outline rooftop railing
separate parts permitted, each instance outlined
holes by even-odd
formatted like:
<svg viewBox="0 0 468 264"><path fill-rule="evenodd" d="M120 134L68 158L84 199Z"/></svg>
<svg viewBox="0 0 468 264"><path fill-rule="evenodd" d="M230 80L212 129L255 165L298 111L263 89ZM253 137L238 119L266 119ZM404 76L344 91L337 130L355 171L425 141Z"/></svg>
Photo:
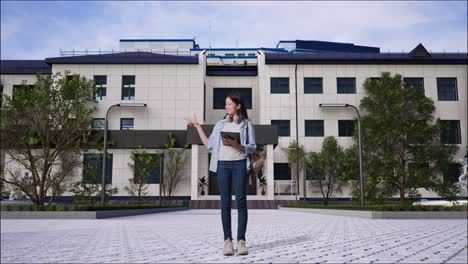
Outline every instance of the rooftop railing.
<svg viewBox="0 0 468 264"><path fill-rule="evenodd" d="M165 55L180 56L192 56L196 55L200 53L200 51L196 52L196 51L172 49L170 50L165 49L163 50L141 49L133 49L129 50L125 49L121 50L113 50L115 49L109 50L87 50L89 49L81 50L74 50L76 49L68 50L64 50L60 49L60 56L64 57L65 56L74 56L97 55L104 55L124 53L132 52L132 55L141 53L143 55L147 55L147 53L161 54Z"/></svg>

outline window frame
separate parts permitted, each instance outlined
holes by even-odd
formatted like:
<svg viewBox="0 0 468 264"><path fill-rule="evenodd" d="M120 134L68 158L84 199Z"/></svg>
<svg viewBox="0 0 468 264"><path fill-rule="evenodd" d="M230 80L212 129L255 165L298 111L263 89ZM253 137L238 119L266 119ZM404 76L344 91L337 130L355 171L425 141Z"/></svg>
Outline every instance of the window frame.
<svg viewBox="0 0 468 264"><path fill-rule="evenodd" d="M293 180L292 177L291 169L288 164L288 163L275 162L274 165L274 181L280 181L278 180L284 181L288 181ZM284 174L280 174L286 170L288 178L278 178L276 177L279 173L279 175L283 175ZM280 166L284 168L278 168L276 167L281 167Z"/></svg>
<svg viewBox="0 0 468 264"><path fill-rule="evenodd" d="M95 87L96 89L93 96L95 100L101 101L105 99L107 94L107 75L95 75L94 74L93 79L95 83ZM97 79L101 78L105 79L103 83L99 82L99 84L98 85ZM100 77L98 78L95 77Z"/></svg>
<svg viewBox="0 0 468 264"><path fill-rule="evenodd" d="M406 85L412 86L414 88L422 90L423 94L425 92L424 81L424 77L405 77L404 76L403 81ZM408 84L408 81L413 82L416 80L420 80L421 82L421 87L413 85L414 84Z"/></svg>
<svg viewBox="0 0 468 264"><path fill-rule="evenodd" d="M270 80L270 93L273 94L289 94L290 92L290 82L289 77L271 77Z"/></svg>
<svg viewBox="0 0 468 264"><path fill-rule="evenodd" d="M324 120L312 119L314 120L304 120L304 136L307 137L324 137ZM311 131L306 128L319 128L319 126L313 126L310 124L316 123L314 122L322 124L321 125L321 130L319 134L315 135L312 135L315 133L311 133ZM309 134L308 132L309 130Z"/></svg>
<svg viewBox="0 0 468 264"><path fill-rule="evenodd" d="M102 157L103 155L100 153L83 153L82 180L87 184L101 184L102 182L102 166L103 168ZM111 153L107 153L106 160L106 184L112 184L112 180L113 174L112 175L113 167L113 154ZM90 161L94 162L95 165L91 164L93 166L97 167L96 170L96 175L97 173L96 179L95 177L96 182L92 182L87 180L85 177L85 173L87 173L85 169L86 163L88 162ZM86 158L89 157L91 158Z"/></svg>
<svg viewBox="0 0 468 264"><path fill-rule="evenodd" d="M304 90L304 94L323 94L323 78L321 77L304 77L303 86ZM308 81L312 81L313 80L320 80L320 87L313 87L315 86L310 87L306 85ZM317 90L314 90L315 89Z"/></svg>
<svg viewBox="0 0 468 264"><path fill-rule="evenodd" d="M134 118L120 118L120 130L134 130L134 124L135 126L134 119ZM133 127L128 126L124 126L123 123L125 121L129 121L131 120L133 125L131 126Z"/></svg>
<svg viewBox="0 0 468 264"><path fill-rule="evenodd" d="M457 101L459 100L458 91L458 82L456 77L439 77L436 79L437 93L437 97L438 101ZM445 90L446 91L440 90L443 88L447 88L442 86L440 82L444 81L448 81L446 80L454 80L454 85L453 90L449 92ZM450 97L450 96L454 96L455 97Z"/></svg>
<svg viewBox="0 0 468 264"><path fill-rule="evenodd" d="M338 137L352 137L354 133L355 127L355 121L353 120L347 120L341 119L339 120L338 121ZM340 126L340 124L346 124L344 123L348 124L351 123L352 125L351 133L349 135L345 132L349 132L349 129L350 127L346 125L343 126L345 127Z"/></svg>
<svg viewBox="0 0 468 264"><path fill-rule="evenodd" d="M337 77L337 82L336 80L337 88L337 94L356 94L356 78L354 77ZM350 88L347 86L343 86L343 83L340 83L341 80L341 82L345 81L349 81L352 80L353 82L353 84L352 91L346 90Z"/></svg>
<svg viewBox="0 0 468 264"><path fill-rule="evenodd" d="M448 125L446 131L442 131L440 136L440 140L442 144L454 144L452 145L462 144L461 131L461 124L460 120L440 120L440 121L444 127L443 123L450 123L452 125ZM456 133L452 135L449 134L452 133Z"/></svg>
<svg viewBox="0 0 468 264"><path fill-rule="evenodd" d="M291 133L290 129L291 125L290 126L291 120L283 119L272 119L269 124L278 126L278 136L281 137L290 137ZM285 132L285 134L280 133L281 129L287 129L287 136ZM280 124L274 124L275 123L280 123ZM285 122L283 123L281 125L281 123L281 122ZM287 123L287 128L286 125L286 121Z"/></svg>
<svg viewBox="0 0 468 264"><path fill-rule="evenodd" d="M92 127L93 130L105 130L105 118L93 118L93 122ZM102 127L100 126L98 126L100 127L96 126L96 121L102 121Z"/></svg>
<svg viewBox="0 0 468 264"><path fill-rule="evenodd" d="M126 100L130 101L131 100L135 100L135 90L136 76L134 75L122 75L122 81L121 96L121 100ZM123 81L127 78L131 80L130 83L128 80L127 82Z"/></svg>

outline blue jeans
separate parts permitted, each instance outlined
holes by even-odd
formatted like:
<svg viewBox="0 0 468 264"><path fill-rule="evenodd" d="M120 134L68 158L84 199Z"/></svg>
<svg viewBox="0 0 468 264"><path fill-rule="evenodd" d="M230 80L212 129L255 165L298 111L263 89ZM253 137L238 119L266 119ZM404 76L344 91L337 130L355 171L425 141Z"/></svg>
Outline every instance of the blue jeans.
<svg viewBox="0 0 468 264"><path fill-rule="evenodd" d="M238 221L237 240L245 240L245 236L248 217L247 208L246 192L247 182L247 176L246 159L242 160L232 161L218 161L217 176L221 199L221 214L224 236L224 240L229 239L233 240L231 230L231 203L232 199L231 188L231 184L234 184L238 214Z"/></svg>

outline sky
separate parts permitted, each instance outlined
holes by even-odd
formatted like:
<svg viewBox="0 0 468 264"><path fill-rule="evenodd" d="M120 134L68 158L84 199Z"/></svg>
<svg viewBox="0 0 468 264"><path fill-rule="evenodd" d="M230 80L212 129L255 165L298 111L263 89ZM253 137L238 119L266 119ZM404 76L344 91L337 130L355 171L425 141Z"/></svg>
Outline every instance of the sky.
<svg viewBox="0 0 468 264"><path fill-rule="evenodd" d="M467 52L467 0L463 1L352 1L302 1L298 2L266 1L242 1L238 2L218 1L180 1L174 2L126 1L1 1L1 59L41 59L60 56L60 50L119 50L119 39L194 39L201 48L209 47L210 43L213 48L241 48L276 47L279 40L313 40L352 43L359 45L380 47L382 52L408 52L421 42L431 52Z"/></svg>

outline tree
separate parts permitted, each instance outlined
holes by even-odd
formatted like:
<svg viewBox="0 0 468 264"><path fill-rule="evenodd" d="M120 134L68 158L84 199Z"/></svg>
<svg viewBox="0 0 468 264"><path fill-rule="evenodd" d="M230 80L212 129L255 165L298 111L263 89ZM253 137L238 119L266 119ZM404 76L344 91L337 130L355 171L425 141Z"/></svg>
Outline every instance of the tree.
<svg viewBox="0 0 468 264"><path fill-rule="evenodd" d="M139 149L132 151L131 156L133 163L128 163L128 165L133 171L135 177L129 178L129 185L124 187L124 188L132 197L136 197L138 204L141 204L141 197L148 194L148 181L151 171L159 171L160 167L159 160L154 158L151 154L141 147Z"/></svg>
<svg viewBox="0 0 468 264"><path fill-rule="evenodd" d="M12 97L4 94L2 107L0 112L1 118L1 146L10 161L5 166L5 171L0 180L5 183L24 192L29 199L37 206L43 205L45 197L50 194L49 205L66 188L64 181L71 176L74 169L81 164L81 146L86 143L90 134L92 115L96 108L93 97L94 83L83 77L74 76L70 78L69 72L65 72L63 79L61 73L41 75L37 73L35 86L29 86L24 82L20 89L15 89ZM31 177L27 179L22 176L22 170L30 171Z"/></svg>
<svg viewBox="0 0 468 264"><path fill-rule="evenodd" d="M188 148L188 145L185 145L181 148L176 148L176 140L175 136L171 133L169 133L169 141L165 145L164 151L158 150L157 154L161 157L161 159L164 154L164 172L160 184L161 193L164 197L164 204L167 205L168 203L168 198L172 197L178 186L184 179L182 178L183 174L181 173L185 165L185 161L188 159L185 153Z"/></svg>
<svg viewBox="0 0 468 264"><path fill-rule="evenodd" d="M306 153L303 145L298 142L297 140L293 140L289 145L287 150L288 162L289 166L295 171L296 179L296 185L297 187L296 194L299 193L299 171L304 167L306 159L306 157L305 159ZM305 193L304 196L305 198Z"/></svg>
<svg viewBox="0 0 468 264"><path fill-rule="evenodd" d="M306 166L310 173L315 176L323 198L323 204L328 205L330 199L335 192L341 191L342 186L346 183L345 179L346 179L342 169L344 160L344 152L342 147L338 145L337 140L332 136L330 136L325 138L320 152L311 152L307 155Z"/></svg>
<svg viewBox="0 0 468 264"><path fill-rule="evenodd" d="M365 178L364 185L364 199L366 204L383 204L385 198L393 196L388 190L383 187L382 182L384 182L383 177L381 174L382 171L379 166L379 161L374 159L370 159L366 152L363 152L363 169ZM352 198L354 204L359 205L360 203L359 169L358 147L357 143L349 148L345 149L342 162L342 168L343 178L351 184Z"/></svg>
<svg viewBox="0 0 468 264"><path fill-rule="evenodd" d="M434 116L435 108L433 100L424 96L424 91L403 83L401 75L397 74L392 76L387 72L383 72L380 79L367 79L364 84L366 95L361 101L360 108L366 113L362 119L362 132L363 146L366 180L373 184L372 188L380 188L385 195L399 194L400 204L406 203L407 198L417 194L417 188L437 189L439 184L439 175L452 161L452 156L457 152L458 146L442 143L440 135L445 129L438 118L434 123ZM355 143L357 136L354 132Z"/></svg>

